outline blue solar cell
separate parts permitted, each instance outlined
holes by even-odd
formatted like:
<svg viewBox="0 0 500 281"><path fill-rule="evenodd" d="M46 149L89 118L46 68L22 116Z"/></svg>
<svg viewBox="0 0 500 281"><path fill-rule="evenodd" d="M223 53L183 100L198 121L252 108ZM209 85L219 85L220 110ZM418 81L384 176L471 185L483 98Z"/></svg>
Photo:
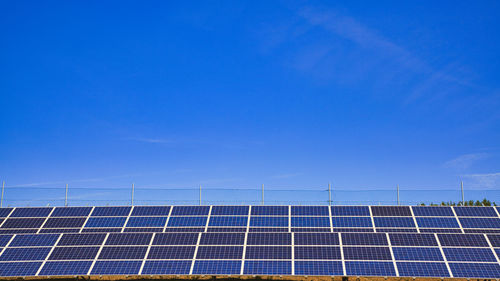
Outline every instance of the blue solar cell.
<svg viewBox="0 0 500 281"><path fill-rule="evenodd" d="M294 258L297 260L340 260L341 258L341 254L340 247L335 247L319 246L321 247L309 246L305 247L295 246L294 249Z"/></svg>
<svg viewBox="0 0 500 281"><path fill-rule="evenodd" d="M291 220L291 225L295 227L330 227L330 221L329 217L292 217Z"/></svg>
<svg viewBox="0 0 500 281"><path fill-rule="evenodd" d="M437 240L433 234L410 234L390 233L389 236L391 243L392 246L438 246Z"/></svg>
<svg viewBox="0 0 500 281"><path fill-rule="evenodd" d="M158 233L163 232L163 227L161 228L154 228L150 227L146 228L130 227L126 227L128 228L124 228L123 232L126 233L135 233L139 232L140 233L149 232L154 233L154 232Z"/></svg>
<svg viewBox="0 0 500 281"><path fill-rule="evenodd" d="M412 216L410 208L407 206L373 206L369 207L371 208L373 216Z"/></svg>
<svg viewBox="0 0 500 281"><path fill-rule="evenodd" d="M454 214L451 208L452 207L435 207L417 206L413 206L415 207L411 207L415 216L428 216L432 217L441 216L445 216L454 217Z"/></svg>
<svg viewBox="0 0 500 281"><path fill-rule="evenodd" d="M288 216L289 214L288 210L288 206L252 206L251 215L254 216Z"/></svg>
<svg viewBox="0 0 500 281"><path fill-rule="evenodd" d="M120 227L124 226L126 219L126 217L90 217L85 225L85 227Z"/></svg>
<svg viewBox="0 0 500 281"><path fill-rule="evenodd" d="M195 247L193 246L155 246L150 248L150 250L147 259L181 259L179 260L186 259L192 259L194 255Z"/></svg>
<svg viewBox="0 0 500 281"><path fill-rule="evenodd" d="M287 232L290 230L286 227L287 228L281 227L250 227L249 230L249 232Z"/></svg>
<svg viewBox="0 0 500 281"><path fill-rule="evenodd" d="M90 260L95 258L99 250L99 247L55 247L48 259L51 260Z"/></svg>
<svg viewBox="0 0 500 281"><path fill-rule="evenodd" d="M343 245L388 245L386 234L380 233L342 233L342 241Z"/></svg>
<svg viewBox="0 0 500 281"><path fill-rule="evenodd" d="M39 233L78 233L80 230L80 228L42 228Z"/></svg>
<svg viewBox="0 0 500 281"><path fill-rule="evenodd" d="M44 223L45 219L43 218L10 218L5 221L1 227L2 228L38 228Z"/></svg>
<svg viewBox="0 0 500 281"><path fill-rule="evenodd" d="M377 233L396 233L400 232L409 233L416 233L418 232L416 228L381 228L377 227L376 230Z"/></svg>
<svg viewBox="0 0 500 281"><path fill-rule="evenodd" d="M485 217L498 217L498 216L493 207L454 207L455 213L456 211L457 216L461 217L462 216Z"/></svg>
<svg viewBox="0 0 500 281"><path fill-rule="evenodd" d="M243 233L203 233L200 240L200 245L242 245L244 244L245 234Z"/></svg>
<svg viewBox="0 0 500 281"><path fill-rule="evenodd" d="M295 261L295 275L337 275L335 276L343 275L343 271L342 262L338 261Z"/></svg>
<svg viewBox="0 0 500 281"><path fill-rule="evenodd" d="M342 228L334 227L333 230L333 232L374 232L374 229L372 228Z"/></svg>
<svg viewBox="0 0 500 281"><path fill-rule="evenodd" d="M454 246L475 247L489 247L489 246L484 236L479 234L437 234L442 246Z"/></svg>
<svg viewBox="0 0 500 281"><path fill-rule="evenodd" d="M246 249L245 259L291 259L291 247L287 246L247 246Z"/></svg>
<svg viewBox="0 0 500 281"><path fill-rule="evenodd" d="M168 227L163 231L168 232L203 232L205 231L205 227L202 228L198 227Z"/></svg>
<svg viewBox="0 0 500 281"><path fill-rule="evenodd" d="M343 247L344 259L347 260L392 260L392 258L389 247Z"/></svg>
<svg viewBox="0 0 500 281"><path fill-rule="evenodd" d="M74 246L95 245L101 245L104 240L106 236L106 234L99 234L95 233L97 234L63 234L57 245L58 246Z"/></svg>
<svg viewBox="0 0 500 281"><path fill-rule="evenodd" d="M375 262L353 261L345 261L346 273L348 275L353 275L357 276L361 275L372 276L396 276L395 268L392 262Z"/></svg>
<svg viewBox="0 0 500 281"><path fill-rule="evenodd" d="M291 234L289 233L248 233L247 240L247 245L291 245Z"/></svg>
<svg viewBox="0 0 500 281"><path fill-rule="evenodd" d="M54 211L52 212L51 217L76 217L87 216L91 213L92 207L56 207Z"/></svg>
<svg viewBox="0 0 500 281"><path fill-rule="evenodd" d="M414 223L413 218L409 217L374 217L374 222L376 227L416 227Z"/></svg>
<svg viewBox="0 0 500 281"><path fill-rule="evenodd" d="M462 231L461 229L445 228L439 229L441 228L421 228L419 229L421 233L462 233Z"/></svg>
<svg viewBox="0 0 500 281"><path fill-rule="evenodd" d="M132 212L131 216L168 216L170 212L170 206L135 206Z"/></svg>
<svg viewBox="0 0 500 281"><path fill-rule="evenodd" d="M496 258L493 252L490 248L443 248L444 253L448 261L460 261L491 262L496 262Z"/></svg>
<svg viewBox="0 0 500 281"><path fill-rule="evenodd" d="M0 229L0 234L22 234L33 233L37 233L38 229Z"/></svg>
<svg viewBox="0 0 500 281"><path fill-rule="evenodd" d="M143 261L97 261L94 266L91 272L91 275L111 275L138 274Z"/></svg>
<svg viewBox="0 0 500 281"><path fill-rule="evenodd" d="M168 224L169 227L177 227L196 226L205 226L207 221L207 217L170 217Z"/></svg>
<svg viewBox="0 0 500 281"><path fill-rule="evenodd" d="M6 248L0 257L0 261L30 261L45 260L50 251L50 247L39 247L35 248Z"/></svg>
<svg viewBox="0 0 500 281"><path fill-rule="evenodd" d="M185 260L181 261L146 261L142 270L142 274L150 274L171 275L187 275L189 274L192 262L191 260Z"/></svg>
<svg viewBox="0 0 500 281"><path fill-rule="evenodd" d="M53 208L16 208L9 217L46 217L49 215Z"/></svg>
<svg viewBox="0 0 500 281"><path fill-rule="evenodd" d="M112 233L117 232L121 232L122 230L122 228L84 228L80 231L83 233L105 233L109 232Z"/></svg>
<svg viewBox="0 0 500 281"><path fill-rule="evenodd" d="M473 233L494 234L500 233L500 229L464 229L464 233Z"/></svg>
<svg viewBox="0 0 500 281"><path fill-rule="evenodd" d="M418 217L416 218L418 226L422 228L458 228L460 227L456 219L454 218L443 218L423 217Z"/></svg>
<svg viewBox="0 0 500 281"><path fill-rule="evenodd" d="M329 216L329 211L327 206L292 206L291 209L291 215L294 216Z"/></svg>
<svg viewBox="0 0 500 281"><path fill-rule="evenodd" d="M208 260L202 261L196 261L193 270L193 274L208 274L221 275L240 274L241 266L241 261L230 261Z"/></svg>
<svg viewBox="0 0 500 281"><path fill-rule="evenodd" d="M111 216L128 216L130 212L131 208L132 207L95 207L93 212L92 212L91 216Z"/></svg>
<svg viewBox="0 0 500 281"><path fill-rule="evenodd" d="M13 208L0 208L0 217L7 217L11 212Z"/></svg>
<svg viewBox="0 0 500 281"><path fill-rule="evenodd" d="M249 206L213 206L212 209L211 214L212 216L223 215L230 215L237 216L244 215L244 216L248 215L249 211Z"/></svg>
<svg viewBox="0 0 500 281"><path fill-rule="evenodd" d="M164 227L166 223L167 219L167 217L130 217L127 223L126 227Z"/></svg>
<svg viewBox="0 0 500 281"><path fill-rule="evenodd" d="M491 234L487 235L487 236L493 247L500 247L500 235L496 235Z"/></svg>
<svg viewBox="0 0 500 281"><path fill-rule="evenodd" d="M208 215L209 213L210 207L208 206L174 206L171 215L174 216L199 216Z"/></svg>
<svg viewBox="0 0 500 281"><path fill-rule="evenodd" d="M46 228L65 228L82 227L86 220L86 218L82 217L74 217L70 218L49 218L46 222L43 227Z"/></svg>
<svg viewBox="0 0 500 281"><path fill-rule="evenodd" d="M332 217L332 223L333 227L372 227L372 222L370 217Z"/></svg>
<svg viewBox="0 0 500 281"><path fill-rule="evenodd" d="M418 261L444 261L443 257L439 248L415 247L393 247L392 249L394 254L395 260Z"/></svg>
<svg viewBox="0 0 500 281"><path fill-rule="evenodd" d="M450 277L449 273L445 263L427 262L397 262L398 271L400 276L415 277Z"/></svg>
<svg viewBox="0 0 500 281"><path fill-rule="evenodd" d="M329 227L293 227L292 229L291 227L291 232L331 232L331 228Z"/></svg>
<svg viewBox="0 0 500 281"><path fill-rule="evenodd" d="M290 275L292 266L290 261L245 261L244 268L244 274L248 274L255 275L259 274L272 275Z"/></svg>
<svg viewBox="0 0 500 281"><path fill-rule="evenodd" d="M207 232L246 232L246 228L244 227L208 227L207 230Z"/></svg>
<svg viewBox="0 0 500 281"><path fill-rule="evenodd" d="M197 243L198 238L199 234L197 233L157 233L154 238L153 245L196 245Z"/></svg>
<svg viewBox="0 0 500 281"><path fill-rule="evenodd" d="M241 259L243 252L243 246L199 246L197 252L196 259Z"/></svg>
<svg viewBox="0 0 500 281"><path fill-rule="evenodd" d="M10 241L13 235L0 235L0 247L6 246L9 241Z"/></svg>
<svg viewBox="0 0 500 281"><path fill-rule="evenodd" d="M209 226L246 226L248 221L248 217L240 216L211 216L209 223Z"/></svg>
<svg viewBox="0 0 500 281"><path fill-rule="evenodd" d="M459 218L461 224L463 228L500 228L500 218Z"/></svg>
<svg viewBox="0 0 500 281"><path fill-rule="evenodd" d="M368 206L332 206L331 209L332 216L370 216L370 211Z"/></svg>
<svg viewBox="0 0 500 281"><path fill-rule="evenodd" d="M10 244L9 246L12 247L35 246L53 246L56 242L59 236L60 235L52 234L39 234L37 235L17 235Z"/></svg>
<svg viewBox="0 0 500 281"><path fill-rule="evenodd" d="M0 276L8 277L11 276L33 276L36 274L42 263L43 262L1 262L0 265Z"/></svg>
<svg viewBox="0 0 500 281"><path fill-rule="evenodd" d="M500 265L491 263L449 263L450 268L454 277L478 278L500 278Z"/></svg>
<svg viewBox="0 0 500 281"><path fill-rule="evenodd" d="M99 255L98 259L104 260L117 259L115 260L134 259L143 259L145 256L148 247L140 246L120 246L116 247L114 246L112 247L103 247Z"/></svg>
<svg viewBox="0 0 500 281"><path fill-rule="evenodd" d="M288 227L288 217L258 217L252 216L250 219L250 226L269 227Z"/></svg>
<svg viewBox="0 0 500 281"><path fill-rule="evenodd" d="M93 262L91 261L48 261L43 267L39 274L39 275L44 276L70 275L87 275L88 272Z"/></svg>
<svg viewBox="0 0 500 281"><path fill-rule="evenodd" d="M339 245L339 238L337 233L295 233L294 236L294 245Z"/></svg>
<svg viewBox="0 0 500 281"><path fill-rule="evenodd" d="M106 241L105 245L149 245L152 238L153 233L111 233Z"/></svg>

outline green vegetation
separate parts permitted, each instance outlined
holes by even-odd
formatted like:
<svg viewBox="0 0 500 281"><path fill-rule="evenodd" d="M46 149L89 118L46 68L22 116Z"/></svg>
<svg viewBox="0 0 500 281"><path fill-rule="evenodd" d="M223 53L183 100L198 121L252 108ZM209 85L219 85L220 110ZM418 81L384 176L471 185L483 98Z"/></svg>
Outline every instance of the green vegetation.
<svg viewBox="0 0 500 281"><path fill-rule="evenodd" d="M441 204L431 203L430 206L497 206L496 202L492 202L489 200L486 199L486 198L481 201L477 200L475 201L473 200L465 201L463 205L462 202L463 201L455 202L450 201L446 202L441 202ZM426 206L426 204L424 203L419 204L422 206Z"/></svg>

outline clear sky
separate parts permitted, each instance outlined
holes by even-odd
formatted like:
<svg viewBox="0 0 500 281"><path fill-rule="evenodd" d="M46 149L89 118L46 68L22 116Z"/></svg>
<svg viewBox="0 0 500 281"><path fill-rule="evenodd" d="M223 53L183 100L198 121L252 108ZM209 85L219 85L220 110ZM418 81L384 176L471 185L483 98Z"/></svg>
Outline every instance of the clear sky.
<svg viewBox="0 0 500 281"><path fill-rule="evenodd" d="M259 188L263 183L270 188L296 188L323 189L332 181L334 188L349 190L364 189L420 188L437 190L458 188L462 178L467 189L500 189L500 1L342 1L203 1L0 1L0 179L13 186L81 187L129 187L133 181L138 187L195 188L200 184L208 188ZM459 200L459 196L435 200Z"/></svg>

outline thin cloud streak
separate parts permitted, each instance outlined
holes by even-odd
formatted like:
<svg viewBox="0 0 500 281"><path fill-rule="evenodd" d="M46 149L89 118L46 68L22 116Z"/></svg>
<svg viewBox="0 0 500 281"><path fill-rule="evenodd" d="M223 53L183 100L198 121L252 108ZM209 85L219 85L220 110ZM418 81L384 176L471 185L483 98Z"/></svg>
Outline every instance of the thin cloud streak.
<svg viewBox="0 0 500 281"><path fill-rule="evenodd" d="M467 169L480 160L487 158L490 155L486 153L469 153L471 154L467 154L461 155L455 158L445 162L443 165L445 168L460 169Z"/></svg>

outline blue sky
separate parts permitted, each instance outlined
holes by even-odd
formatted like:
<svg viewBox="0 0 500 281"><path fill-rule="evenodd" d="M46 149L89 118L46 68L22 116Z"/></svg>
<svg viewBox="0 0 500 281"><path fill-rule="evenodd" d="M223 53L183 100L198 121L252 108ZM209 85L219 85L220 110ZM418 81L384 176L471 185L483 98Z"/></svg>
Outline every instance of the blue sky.
<svg viewBox="0 0 500 281"><path fill-rule="evenodd" d="M457 188L462 178L467 189L500 189L500 35L500 3L496 1L417 1L338 2L324 1L212 1L203 2L63 1L1 1L0 7L0 178L9 186L64 187L65 182L80 188L123 187L135 182L138 187L191 188L200 184L208 188L259 188L262 183L271 188L302 188L317 190L332 182L335 188L347 190L404 188L437 190ZM460 198L435 198L439 200L456 200Z"/></svg>

